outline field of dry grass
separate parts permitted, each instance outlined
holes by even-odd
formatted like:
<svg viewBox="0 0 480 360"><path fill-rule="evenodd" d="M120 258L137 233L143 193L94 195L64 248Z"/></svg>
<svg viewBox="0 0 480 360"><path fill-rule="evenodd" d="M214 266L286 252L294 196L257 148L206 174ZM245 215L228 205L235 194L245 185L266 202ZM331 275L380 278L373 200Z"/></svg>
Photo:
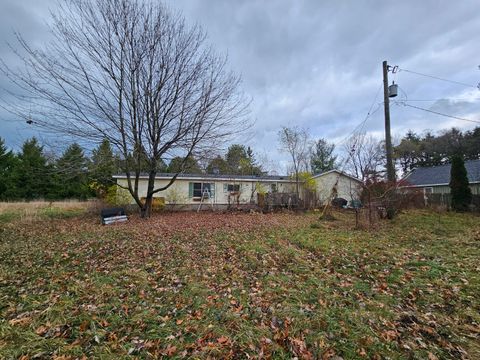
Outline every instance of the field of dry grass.
<svg viewBox="0 0 480 360"><path fill-rule="evenodd" d="M0 220L14 220L14 219L23 221L30 220L30 221L45 218L72 217L77 216L84 213L89 212L97 207L96 201L85 201L69 200L67 201L42 201L20 202L0 202Z"/></svg>

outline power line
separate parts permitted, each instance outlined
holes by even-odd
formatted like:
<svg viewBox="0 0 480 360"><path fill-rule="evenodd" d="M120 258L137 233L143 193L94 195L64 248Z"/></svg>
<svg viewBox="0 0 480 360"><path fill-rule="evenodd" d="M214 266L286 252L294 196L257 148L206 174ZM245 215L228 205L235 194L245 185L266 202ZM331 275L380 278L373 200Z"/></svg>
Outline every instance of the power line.
<svg viewBox="0 0 480 360"><path fill-rule="evenodd" d="M402 71L430 78L442 81L448 82L459 85L475 88L480 90L480 83L476 85L474 85L457 81L447 79L432 75L430 75L414 71L409 70L407 69L399 68L399 71Z"/></svg>
<svg viewBox="0 0 480 360"><path fill-rule="evenodd" d="M442 116L459 120L476 123L480 123L480 121L478 120L476 120L468 119L452 115L450 115L438 112L433 110L427 109L420 107L408 104L404 102L394 102L398 105L402 104L402 105L406 106L420 110Z"/></svg>
<svg viewBox="0 0 480 360"><path fill-rule="evenodd" d="M365 125L370 116L374 114L380 109L380 104L373 112L372 110L375 104L381 89L383 85L383 83L382 82L376 92L375 96L363 121L361 122L349 133L340 141L336 144L336 146L340 145L353 135L356 132L362 132Z"/></svg>
<svg viewBox="0 0 480 360"><path fill-rule="evenodd" d="M452 101L472 101L470 100L480 101L480 98L469 98L471 99L465 98L440 98L436 99L406 99L401 101L404 102L433 102L445 100Z"/></svg>

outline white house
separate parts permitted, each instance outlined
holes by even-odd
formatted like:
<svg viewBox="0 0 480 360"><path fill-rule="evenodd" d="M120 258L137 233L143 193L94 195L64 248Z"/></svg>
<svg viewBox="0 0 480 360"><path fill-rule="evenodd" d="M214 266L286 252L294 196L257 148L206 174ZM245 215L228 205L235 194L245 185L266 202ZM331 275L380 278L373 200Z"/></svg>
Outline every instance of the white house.
<svg viewBox="0 0 480 360"><path fill-rule="evenodd" d="M288 176L258 176L202 174L179 174L174 183L166 190L154 194L154 198L163 198L168 205L179 205L183 207L196 209L201 204L206 208L213 206L222 208L231 205L240 205L257 204L257 193L295 193L295 180ZM333 191L335 197L343 197L349 201L358 198L361 181L337 170L333 170L313 176L316 183L316 192L318 200L322 203L328 200ZM155 188L166 186L174 174L160 173L156 175ZM141 198L146 196L148 180L148 174L139 176L139 192ZM114 175L117 183L123 187L127 186L127 175ZM303 187L301 183L300 199L303 197Z"/></svg>

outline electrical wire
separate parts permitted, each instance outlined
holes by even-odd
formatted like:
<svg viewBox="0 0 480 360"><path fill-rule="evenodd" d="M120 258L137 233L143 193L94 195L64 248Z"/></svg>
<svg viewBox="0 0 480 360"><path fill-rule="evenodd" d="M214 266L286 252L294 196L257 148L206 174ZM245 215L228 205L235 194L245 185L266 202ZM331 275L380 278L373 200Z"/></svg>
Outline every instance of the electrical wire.
<svg viewBox="0 0 480 360"><path fill-rule="evenodd" d="M478 85L474 85L457 81L447 79L432 75L425 74L407 69L399 68L399 71L402 71L410 73L417 75L426 77L434 79L451 83L458 85L475 88L480 90L480 82Z"/></svg>
<svg viewBox="0 0 480 360"><path fill-rule="evenodd" d="M476 101L480 101L480 98L469 98L471 99L463 98L439 98L437 99L409 99L403 100L401 101L410 102L433 102L445 100L452 101L465 101L467 102L472 100Z"/></svg>
<svg viewBox="0 0 480 360"><path fill-rule="evenodd" d="M480 123L480 120L474 120L446 114L439 112L433 110L427 109L413 105L408 104L404 102L394 102L398 105L402 105L420 110L431 113L446 117L463 121L471 122L476 123Z"/></svg>

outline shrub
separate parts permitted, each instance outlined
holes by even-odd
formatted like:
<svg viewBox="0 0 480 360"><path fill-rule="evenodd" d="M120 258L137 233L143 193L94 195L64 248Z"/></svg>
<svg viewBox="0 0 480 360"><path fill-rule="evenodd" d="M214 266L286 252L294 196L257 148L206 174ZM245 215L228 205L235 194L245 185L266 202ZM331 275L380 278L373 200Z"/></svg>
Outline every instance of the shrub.
<svg viewBox="0 0 480 360"><path fill-rule="evenodd" d="M172 208L176 206L176 205L183 204L187 202L187 198L176 186L172 186L168 191L166 194L165 199L167 202Z"/></svg>
<svg viewBox="0 0 480 360"><path fill-rule="evenodd" d="M472 201L472 194L469 185L468 177L463 158L459 156L453 156L451 163L451 177L450 181L451 197L451 204L453 209L457 211L464 211L468 210L470 205Z"/></svg>
<svg viewBox="0 0 480 360"><path fill-rule="evenodd" d="M118 206L124 206L128 205L132 202L132 198L128 190L121 188L116 185L112 185L106 189L106 193L104 199L108 204Z"/></svg>

